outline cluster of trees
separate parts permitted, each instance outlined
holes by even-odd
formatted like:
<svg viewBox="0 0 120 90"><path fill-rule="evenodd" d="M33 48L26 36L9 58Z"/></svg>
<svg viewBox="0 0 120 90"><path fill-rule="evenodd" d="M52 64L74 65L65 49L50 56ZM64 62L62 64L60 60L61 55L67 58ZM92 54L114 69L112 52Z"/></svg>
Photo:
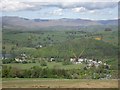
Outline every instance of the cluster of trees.
<svg viewBox="0 0 120 90"><path fill-rule="evenodd" d="M16 78L14 77L23 78L71 78L69 73L70 71L69 70L59 69L53 69L45 68L41 68L37 66L35 66L29 69L25 69L23 70L15 67L3 66L2 73L2 77L5 78Z"/></svg>
<svg viewBox="0 0 120 90"><path fill-rule="evenodd" d="M71 69L69 70L57 68L51 68L45 67L47 68L42 68L38 66L35 66L29 69L21 69L16 67L4 66L3 65L2 73L2 77L5 78L17 78L15 77L20 78L58 78L73 79L97 79L104 78L107 76L104 74L108 73L107 74L111 72L105 70L101 68L102 69L96 69L92 68L91 70L87 70L86 68L80 69Z"/></svg>
<svg viewBox="0 0 120 90"><path fill-rule="evenodd" d="M15 60L13 59L3 59L2 62L3 64L7 64L15 62Z"/></svg>
<svg viewBox="0 0 120 90"><path fill-rule="evenodd" d="M47 66L47 62L43 60L41 60L40 63L41 66Z"/></svg>

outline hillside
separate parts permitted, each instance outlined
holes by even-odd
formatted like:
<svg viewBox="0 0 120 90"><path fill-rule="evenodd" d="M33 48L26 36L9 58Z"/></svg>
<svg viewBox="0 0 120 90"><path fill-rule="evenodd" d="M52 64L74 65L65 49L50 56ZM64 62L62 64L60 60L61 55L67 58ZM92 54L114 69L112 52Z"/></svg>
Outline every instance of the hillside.
<svg viewBox="0 0 120 90"><path fill-rule="evenodd" d="M48 27L76 27L91 26L95 26L110 25L117 25L118 20L97 20L99 21L84 19L66 19L68 18L57 19L51 20L53 19L29 19L25 18L17 17L3 16L5 17L1 17L0 19L2 19L2 24L3 28L16 29L16 28L19 29L25 29L23 30L30 29L36 29Z"/></svg>

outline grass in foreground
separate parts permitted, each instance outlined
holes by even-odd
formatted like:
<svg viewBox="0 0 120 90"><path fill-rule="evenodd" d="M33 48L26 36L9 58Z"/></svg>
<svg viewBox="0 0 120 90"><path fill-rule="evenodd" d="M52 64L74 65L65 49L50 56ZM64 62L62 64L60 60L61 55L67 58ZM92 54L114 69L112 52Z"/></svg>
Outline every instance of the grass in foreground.
<svg viewBox="0 0 120 90"><path fill-rule="evenodd" d="M77 79L52 79L48 78L50 79L46 78L47 79L43 78L25 78L21 79L17 78L3 78L3 82L2 84L3 88L118 88L118 81L116 80L87 80L81 79L83 80Z"/></svg>

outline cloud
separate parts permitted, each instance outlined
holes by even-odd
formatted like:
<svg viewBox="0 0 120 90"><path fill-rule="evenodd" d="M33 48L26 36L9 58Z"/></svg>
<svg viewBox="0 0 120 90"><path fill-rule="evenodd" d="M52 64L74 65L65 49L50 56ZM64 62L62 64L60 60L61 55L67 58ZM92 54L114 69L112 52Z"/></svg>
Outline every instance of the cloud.
<svg viewBox="0 0 120 90"><path fill-rule="evenodd" d="M8 0L2 0L0 3L1 3L0 6L2 9L2 11L13 11L24 10L29 8L33 8L34 6L35 5L31 5L29 4L16 1Z"/></svg>
<svg viewBox="0 0 120 90"><path fill-rule="evenodd" d="M117 3L113 2L70 2L68 3L59 3L58 7L63 8L70 8L83 7L89 10L99 9L112 8L116 7L117 5Z"/></svg>
<svg viewBox="0 0 120 90"><path fill-rule="evenodd" d="M93 13L92 14L97 12L95 10L91 10L90 12L89 10L89 13Z"/></svg>
<svg viewBox="0 0 120 90"><path fill-rule="evenodd" d="M21 1L22 2L24 1L27 2L25 1L30 2L119 2L119 0L43 0L45 1L41 0L18 0L16 1ZM17 0L13 0L15 1Z"/></svg>
<svg viewBox="0 0 120 90"><path fill-rule="evenodd" d="M71 9L73 12L82 14L86 13L86 12L91 14L95 14L98 10L89 10L83 7L76 7L78 8L73 8Z"/></svg>
<svg viewBox="0 0 120 90"><path fill-rule="evenodd" d="M51 11L51 14L59 16L63 15L62 14L62 9L57 9L58 10L54 10L52 13Z"/></svg>
<svg viewBox="0 0 120 90"><path fill-rule="evenodd" d="M40 10L41 8L48 7L48 8L51 7L57 7L63 9L73 9L77 11L82 11L82 10L84 11L85 9L89 10L102 9L109 8L113 8L117 6L117 3L115 2L79 2L82 0L72 0L68 2L69 1L62 0L59 2L58 2L55 0L45 0L43 3L43 0L34 0L39 2L31 2L27 1L25 2L21 2L18 0L1 0L1 4L0 6L1 6L3 11L12 11L27 10ZM92 1L94 0L90 0Z"/></svg>
<svg viewBox="0 0 120 90"><path fill-rule="evenodd" d="M85 12L88 10L86 8L82 7L76 7L78 8L74 8L71 10L77 13L78 13L82 12L80 13Z"/></svg>
<svg viewBox="0 0 120 90"><path fill-rule="evenodd" d="M52 16L50 15L55 16L62 16L63 14L63 9L57 9L47 12L44 13L45 16Z"/></svg>

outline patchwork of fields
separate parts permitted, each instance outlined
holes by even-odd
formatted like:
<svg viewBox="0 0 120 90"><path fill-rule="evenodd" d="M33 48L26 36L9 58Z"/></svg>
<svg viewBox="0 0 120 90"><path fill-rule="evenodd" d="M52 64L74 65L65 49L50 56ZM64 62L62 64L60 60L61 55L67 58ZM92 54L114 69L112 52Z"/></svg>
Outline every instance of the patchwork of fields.
<svg viewBox="0 0 120 90"><path fill-rule="evenodd" d="M54 30L54 28L49 28L42 30L31 31L27 30L25 31L15 30L11 30L7 29L3 30L3 64L3 75L2 73L3 81L3 88L7 87L8 88L25 88L29 87L30 88L117 88L118 86L117 77L118 73L117 68L117 63L118 59L117 52L118 47L117 36L118 33L116 27L114 27L110 26L111 30L112 31L105 31L105 29L109 26L105 27L98 27L98 31L95 26L91 27L93 28L89 27L72 30L63 30L57 29L59 30ZM101 64L97 67L93 64L89 66L91 63L83 61L82 63L76 63L80 59L84 59L91 60L94 62L99 62L103 63ZM72 58L73 62L70 61Z"/></svg>

